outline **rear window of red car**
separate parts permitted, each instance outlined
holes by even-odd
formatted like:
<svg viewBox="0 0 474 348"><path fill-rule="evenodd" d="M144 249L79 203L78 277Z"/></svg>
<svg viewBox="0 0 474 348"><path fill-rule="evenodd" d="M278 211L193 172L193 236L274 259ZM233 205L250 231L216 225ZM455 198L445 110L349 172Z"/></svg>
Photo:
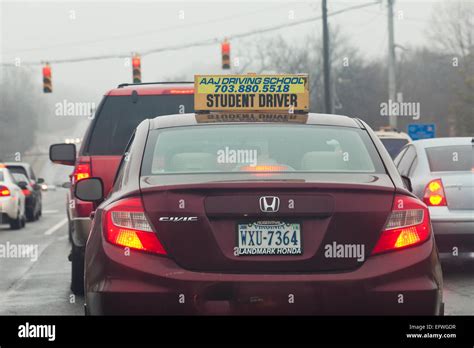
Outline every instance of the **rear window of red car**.
<svg viewBox="0 0 474 348"><path fill-rule="evenodd" d="M157 116L182 113L189 113L194 111L194 94L184 94L182 95L151 95L139 96L134 103L132 96L107 96L96 117L84 155L122 155L127 144L134 130L143 119L153 118Z"/></svg>
<svg viewBox="0 0 474 348"><path fill-rule="evenodd" d="M299 172L370 173L384 173L384 168L366 132L355 128L308 125L303 126L293 125L241 124L243 125L214 125L166 128L150 131L142 167L142 175L209 173L225 174L260 171Z"/></svg>

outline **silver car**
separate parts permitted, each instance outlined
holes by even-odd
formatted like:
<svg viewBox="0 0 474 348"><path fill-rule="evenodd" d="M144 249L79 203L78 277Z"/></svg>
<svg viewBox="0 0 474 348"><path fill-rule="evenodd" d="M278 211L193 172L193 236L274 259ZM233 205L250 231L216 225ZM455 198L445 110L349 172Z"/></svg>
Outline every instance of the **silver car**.
<svg viewBox="0 0 474 348"><path fill-rule="evenodd" d="M401 175L410 179L413 192L428 205L436 241L440 252L449 253L455 256L472 256L474 249L474 138L468 137L459 137L457 138L440 138L419 140L405 146L394 160Z"/></svg>

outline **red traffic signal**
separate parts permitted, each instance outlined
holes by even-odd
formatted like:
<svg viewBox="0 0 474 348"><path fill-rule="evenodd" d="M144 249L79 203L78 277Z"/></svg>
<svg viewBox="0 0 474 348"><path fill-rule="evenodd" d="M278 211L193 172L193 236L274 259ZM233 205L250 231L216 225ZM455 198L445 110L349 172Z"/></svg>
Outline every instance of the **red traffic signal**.
<svg viewBox="0 0 474 348"><path fill-rule="evenodd" d="M141 59L139 55L134 55L132 58L133 79L133 83L141 83Z"/></svg>
<svg viewBox="0 0 474 348"><path fill-rule="evenodd" d="M226 40L225 40L221 43L222 63L222 69L230 69L230 43Z"/></svg>
<svg viewBox="0 0 474 348"><path fill-rule="evenodd" d="M42 70L43 78L43 92L46 93L52 93L52 76L50 64L46 63Z"/></svg>

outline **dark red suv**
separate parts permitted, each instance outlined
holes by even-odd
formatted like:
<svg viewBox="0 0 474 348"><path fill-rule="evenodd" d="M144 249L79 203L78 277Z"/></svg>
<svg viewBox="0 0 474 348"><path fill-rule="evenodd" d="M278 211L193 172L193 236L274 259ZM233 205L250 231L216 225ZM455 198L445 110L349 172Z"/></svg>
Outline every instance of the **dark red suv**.
<svg viewBox="0 0 474 348"><path fill-rule="evenodd" d="M72 269L71 290L76 294L83 294L84 260L84 248L89 234L91 222L90 215L95 209L92 203L82 201L74 197L74 187L77 182L88 177L100 177L104 184L104 194L108 193L111 188L118 165L128 142L133 132L139 123L145 119L163 115L194 112L194 87L192 82L157 82L159 83L122 84L106 93L98 107L97 111L84 136L82 144L78 152L73 144L55 144L50 146L50 159L55 163L74 166L74 172L70 175L71 181L71 189L68 193L67 202L67 212L69 223L69 233L72 246L72 250L69 258L72 262Z"/></svg>

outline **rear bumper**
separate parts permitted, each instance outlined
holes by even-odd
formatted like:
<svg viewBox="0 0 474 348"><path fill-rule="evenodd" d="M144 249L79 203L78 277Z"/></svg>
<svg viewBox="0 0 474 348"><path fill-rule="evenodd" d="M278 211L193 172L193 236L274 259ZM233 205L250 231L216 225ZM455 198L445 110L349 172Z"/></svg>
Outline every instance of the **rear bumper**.
<svg viewBox="0 0 474 348"><path fill-rule="evenodd" d="M93 315L117 315L121 314L144 315L251 315L255 314L300 315L435 315L440 313L442 305L442 276L436 249L432 240L418 247L369 258L359 269L350 272L325 274L226 274L195 272L180 268L174 261L168 258L138 253L126 256L123 249L107 244L96 245L94 240L89 240L86 250L86 302L89 313Z"/></svg>
<svg viewBox="0 0 474 348"><path fill-rule="evenodd" d="M8 223L9 221L6 217L14 219L17 217L18 206L18 202L17 200L12 198L13 197L3 197L1 198L0 199L0 215L3 215L4 219L3 218L3 223Z"/></svg>
<svg viewBox="0 0 474 348"><path fill-rule="evenodd" d="M474 252L474 212L471 214L463 214L463 216L432 216L431 220L432 220L433 231L435 235L436 243L440 252L452 253L456 250L458 253L465 252Z"/></svg>
<svg viewBox="0 0 474 348"><path fill-rule="evenodd" d="M32 195L30 195L25 197L25 208L29 210L31 209L32 211L36 206L36 204L37 198Z"/></svg>

